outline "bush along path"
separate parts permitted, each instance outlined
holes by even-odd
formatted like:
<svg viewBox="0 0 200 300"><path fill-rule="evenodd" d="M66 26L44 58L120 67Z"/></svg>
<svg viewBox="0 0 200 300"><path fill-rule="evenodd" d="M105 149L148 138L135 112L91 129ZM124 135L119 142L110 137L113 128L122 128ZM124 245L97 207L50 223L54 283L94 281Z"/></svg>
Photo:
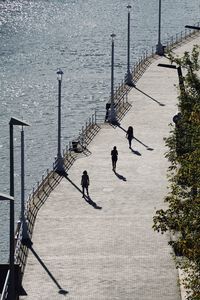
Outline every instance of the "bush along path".
<svg viewBox="0 0 200 300"><path fill-rule="evenodd" d="M171 232L171 240L169 243L172 247L176 256L177 266L185 273L183 283L187 296L187 300L200 300L200 78L198 74L200 69L199 58L200 48L195 45L191 53L185 52L183 57L175 57L172 53L168 53L168 57L172 63L179 67L179 83L178 110L177 115L173 117L174 124L170 124L171 129L170 136L164 140L168 149L166 156L170 163L168 171L169 191L164 200L166 209L157 210L153 220L154 224L153 229L162 233ZM182 70L185 75L182 77Z"/></svg>

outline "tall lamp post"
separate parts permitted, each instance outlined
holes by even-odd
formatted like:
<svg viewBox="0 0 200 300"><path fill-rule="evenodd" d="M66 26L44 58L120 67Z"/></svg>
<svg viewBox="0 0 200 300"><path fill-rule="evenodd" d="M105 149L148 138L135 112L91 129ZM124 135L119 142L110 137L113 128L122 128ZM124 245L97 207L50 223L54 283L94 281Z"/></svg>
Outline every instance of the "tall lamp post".
<svg viewBox="0 0 200 300"><path fill-rule="evenodd" d="M12 256L13 254L13 259L11 259L10 260L9 263L9 268L10 272L9 277L9 288L10 286L9 293L9 298L10 300L13 299L15 300L15 283L13 282L12 286L11 283L11 273L14 274L14 256L12 246L13 248L13 244L10 244L10 257L11 258L11 254ZM14 197L1 193L0 194L0 201L9 201L13 203L13 209L14 207ZM12 230L14 222L14 215L15 214L11 213L11 209L10 210L10 231ZM13 289L13 294L11 294L11 285ZM9 207L11 208L11 206Z"/></svg>
<svg viewBox="0 0 200 300"><path fill-rule="evenodd" d="M130 13L131 5L129 5L127 6L128 12L128 24L127 31L128 29L127 34L127 73L125 75L125 83L130 86L135 86L134 82L133 81L132 75L130 71Z"/></svg>
<svg viewBox="0 0 200 300"><path fill-rule="evenodd" d="M10 263L10 268L9 295L9 299L15 299L15 285L14 264L14 236L14 201L10 201L10 259L9 257ZM14 198L14 145L13 130L13 126L17 125L18 126L28 126L28 124L21 120L12 117L10 120L9 124L10 140L10 196Z"/></svg>
<svg viewBox="0 0 200 300"><path fill-rule="evenodd" d="M161 42L161 0L159 0L159 15L158 30L158 44L156 46L156 54L160 55L160 56L164 55L164 48Z"/></svg>
<svg viewBox="0 0 200 300"><path fill-rule="evenodd" d="M183 78L181 66L178 66L178 67L174 65L168 64L163 64L162 63L158 64L159 67L163 67L172 69L176 69L177 71L178 76L179 80L179 84L180 92L184 94L185 94L185 88ZM174 114L173 121L177 127L179 120L180 122L181 116L181 112L178 112L175 116Z"/></svg>
<svg viewBox="0 0 200 300"><path fill-rule="evenodd" d="M64 171L64 161L61 152L61 91L62 77L64 73L61 69L57 71L58 89L58 137L57 154L57 158L56 171L60 173L63 173Z"/></svg>
<svg viewBox="0 0 200 300"><path fill-rule="evenodd" d="M185 88L183 78L181 66L178 66L178 67L174 65L168 64L163 64L162 63L158 64L159 67L163 67L167 68L176 69L177 71L178 76L179 80L179 84L180 90L182 93L185 93Z"/></svg>
<svg viewBox="0 0 200 300"><path fill-rule="evenodd" d="M29 240L30 243L30 238L28 233L28 229L27 222L25 216L25 185L24 180L25 176L24 167L24 130L22 125L21 136L21 215L22 233L22 242L23 244L27 244Z"/></svg>
<svg viewBox="0 0 200 300"><path fill-rule="evenodd" d="M118 123L116 117L116 113L114 105L114 39L116 35L115 34L111 34L112 41L111 50L111 105L110 110L109 119L108 119L111 124L116 125Z"/></svg>

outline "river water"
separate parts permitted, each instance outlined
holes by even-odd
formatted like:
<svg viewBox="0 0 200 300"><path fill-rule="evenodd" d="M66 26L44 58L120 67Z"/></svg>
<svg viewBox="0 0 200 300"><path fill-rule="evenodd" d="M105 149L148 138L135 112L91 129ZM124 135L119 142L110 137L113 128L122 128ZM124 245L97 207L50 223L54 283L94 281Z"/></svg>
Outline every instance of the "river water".
<svg viewBox="0 0 200 300"><path fill-rule="evenodd" d="M47 168L51 167L57 152L57 95L58 85L56 75L58 68L62 69L64 73L62 85L62 144L63 148L72 138L76 136L87 118L93 113L95 108L104 109L110 93L110 67L111 41L110 34L115 32L115 82L116 86L123 79L126 71L127 4L132 5L131 14L131 66L147 50L156 45L158 32L158 0L136 0L132 1L112 0L26 0L4 1L0 0L0 124L1 128L0 141L0 192L9 193L9 128L8 124L11 116L27 121L31 126L25 128L25 147L26 197ZM199 0L170 0L162 2L162 40L166 40L171 36L184 29L185 24L193 24L199 20L200 10ZM9 202L0 202L0 262L6 262L8 258L9 240ZM16 222L19 216L20 201L20 128L14 127L15 156L15 204Z"/></svg>

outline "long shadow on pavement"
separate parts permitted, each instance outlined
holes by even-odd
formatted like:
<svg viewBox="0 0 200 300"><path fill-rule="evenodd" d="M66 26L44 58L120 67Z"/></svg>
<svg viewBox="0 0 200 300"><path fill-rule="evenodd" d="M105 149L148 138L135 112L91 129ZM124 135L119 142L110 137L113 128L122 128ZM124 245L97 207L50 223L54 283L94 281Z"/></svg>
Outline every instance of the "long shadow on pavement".
<svg viewBox="0 0 200 300"><path fill-rule="evenodd" d="M135 89L139 91L139 92L143 94L152 100L157 103L161 106L165 106L166 105L162 103L157 100L144 92L135 86L134 87Z"/></svg>
<svg viewBox="0 0 200 300"><path fill-rule="evenodd" d="M55 278L52 274L48 269L44 263L36 252L31 245L29 248L38 261L47 273L54 283L55 283L59 290L58 293L61 294L65 295L69 293L69 292L63 289L59 284Z"/></svg>
<svg viewBox="0 0 200 300"><path fill-rule="evenodd" d="M93 201L92 200L90 197L91 196L87 196L85 195L84 197L85 201L96 209L101 209L103 208L99 206Z"/></svg>
<svg viewBox="0 0 200 300"><path fill-rule="evenodd" d="M133 153L134 154L140 156L142 155L139 151L135 150L132 148L130 148Z"/></svg>
<svg viewBox="0 0 200 300"><path fill-rule="evenodd" d="M115 171L114 172L114 173L120 180L127 181L127 179L122 175L121 175Z"/></svg>

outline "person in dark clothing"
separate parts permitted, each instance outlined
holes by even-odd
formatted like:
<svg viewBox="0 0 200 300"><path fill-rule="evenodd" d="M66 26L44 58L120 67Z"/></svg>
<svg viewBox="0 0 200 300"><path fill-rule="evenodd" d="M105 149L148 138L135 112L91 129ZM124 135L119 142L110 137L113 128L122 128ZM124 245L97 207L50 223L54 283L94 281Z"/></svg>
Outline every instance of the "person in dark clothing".
<svg viewBox="0 0 200 300"><path fill-rule="evenodd" d="M128 140L129 144L129 148L131 148L131 144L134 137L133 131L133 127L131 126L129 126L127 132L126 131L126 136Z"/></svg>
<svg viewBox="0 0 200 300"><path fill-rule="evenodd" d="M112 166L114 172L116 169L116 165L118 158L118 152L116 146L114 146L112 151L111 152Z"/></svg>
<svg viewBox="0 0 200 300"><path fill-rule="evenodd" d="M87 196L89 196L88 188L89 184L89 177L86 170L83 172L83 174L81 179L81 183L83 196L84 198L85 194L85 190L86 188Z"/></svg>

